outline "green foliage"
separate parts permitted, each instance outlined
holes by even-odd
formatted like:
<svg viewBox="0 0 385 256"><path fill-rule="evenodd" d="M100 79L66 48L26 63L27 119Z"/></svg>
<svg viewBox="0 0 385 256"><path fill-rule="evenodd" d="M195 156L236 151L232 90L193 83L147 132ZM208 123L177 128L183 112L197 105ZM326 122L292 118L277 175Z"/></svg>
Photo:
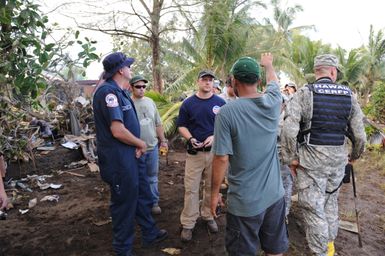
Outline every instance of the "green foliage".
<svg viewBox="0 0 385 256"><path fill-rule="evenodd" d="M375 89L370 99L370 101L368 105L364 108L365 113L369 116L377 120L382 123L384 123L385 121L385 82L377 82L375 86Z"/></svg>
<svg viewBox="0 0 385 256"><path fill-rule="evenodd" d="M145 95L146 96L150 98L156 103L159 113L161 117L162 123L164 130L166 136L168 137L176 133L176 120L179 113L179 110L182 103L181 101L175 103L169 100L164 96L154 91L147 91Z"/></svg>
<svg viewBox="0 0 385 256"><path fill-rule="evenodd" d="M93 46L96 42L86 38L80 40L78 31L67 30L63 37L56 41L52 34L54 28L48 28L48 19L40 10L38 5L29 0L3 0L0 9L0 102L1 106L0 119L0 147L8 159L26 159L33 158L30 154L31 150L30 146L32 134L27 125L32 116L44 116L33 112L33 108L38 108L42 107L38 96L44 93L49 82L47 77L48 73L52 79L58 76L69 79L74 78L73 72L76 68L89 66L90 62L99 59ZM66 51L70 47L75 44L75 41L82 47L76 60L72 60ZM63 70L69 71L64 75ZM76 38L71 41L72 36ZM22 124L22 120L27 121Z"/></svg>
<svg viewBox="0 0 385 256"><path fill-rule="evenodd" d="M38 6L29 1L22 1L14 0L12 1L6 1L5 5L1 7L0 12L2 13L0 21L1 22L0 45L1 52L0 53L1 62L0 69L0 83L2 87L9 85L13 85L16 92L26 96L36 97L39 90L45 83L42 75L43 69L47 66L52 55L52 45L44 45L43 41L47 34L46 25L48 21L47 17L39 13Z"/></svg>
<svg viewBox="0 0 385 256"><path fill-rule="evenodd" d="M51 38L52 29L47 26L48 20L47 16L43 15L36 4L29 0L14 0L10 1L5 1L5 5L1 7L0 12L2 13L0 21L1 30L0 37L0 80L1 90L7 92L9 96L17 96L18 100L28 101L37 97L47 84L45 77L46 72L56 73L59 67L68 67L79 64L70 59L64 50L75 43L72 41L68 41L63 38L56 42L52 42L52 37ZM91 45L96 43L85 37L85 42L78 41L82 48L78 55L83 67L87 67L92 62L100 57L93 52L97 49ZM75 32L75 38L78 38L79 32ZM47 42L49 37L51 42Z"/></svg>

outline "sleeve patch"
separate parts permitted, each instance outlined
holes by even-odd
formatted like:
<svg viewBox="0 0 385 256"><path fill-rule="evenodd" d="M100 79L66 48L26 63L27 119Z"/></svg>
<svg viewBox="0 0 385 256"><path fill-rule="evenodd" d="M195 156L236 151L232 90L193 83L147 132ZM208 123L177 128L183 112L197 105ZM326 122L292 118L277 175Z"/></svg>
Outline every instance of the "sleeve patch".
<svg viewBox="0 0 385 256"><path fill-rule="evenodd" d="M105 98L106 104L107 102L107 107L118 107L119 105L117 97L115 94L109 93L111 94L108 94Z"/></svg>

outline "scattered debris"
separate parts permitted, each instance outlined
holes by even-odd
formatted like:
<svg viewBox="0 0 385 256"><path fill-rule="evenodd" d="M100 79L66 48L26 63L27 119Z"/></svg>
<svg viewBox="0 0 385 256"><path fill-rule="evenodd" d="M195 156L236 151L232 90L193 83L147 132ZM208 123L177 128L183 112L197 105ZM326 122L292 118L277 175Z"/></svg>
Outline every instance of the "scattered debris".
<svg viewBox="0 0 385 256"><path fill-rule="evenodd" d="M161 251L166 253L170 255L179 255L181 253L181 249L173 248L165 248L161 250Z"/></svg>
<svg viewBox="0 0 385 256"><path fill-rule="evenodd" d="M48 196L44 196L41 200L40 198L40 202L46 201L50 201L50 202L54 201L58 202L59 200L59 195L46 195Z"/></svg>
<svg viewBox="0 0 385 256"><path fill-rule="evenodd" d="M358 228L357 223L352 222L348 221L340 220L339 224L340 224L339 228L340 228L347 231L358 234Z"/></svg>
<svg viewBox="0 0 385 256"><path fill-rule="evenodd" d="M67 171L58 171L59 176L60 175L64 173L66 173L74 176L81 177L87 177L85 175L76 173L75 172Z"/></svg>
<svg viewBox="0 0 385 256"><path fill-rule="evenodd" d="M52 151L56 149L54 146L43 146L35 148L40 151Z"/></svg>
<svg viewBox="0 0 385 256"><path fill-rule="evenodd" d="M70 149L78 149L79 147L76 143L71 141L67 141L67 142L60 144L64 147Z"/></svg>
<svg viewBox="0 0 385 256"><path fill-rule="evenodd" d="M28 204L28 208L30 209L36 206L37 202L37 198L34 198L30 200Z"/></svg>
<svg viewBox="0 0 385 256"><path fill-rule="evenodd" d="M40 183L38 180L37 184L41 190L45 190L49 188L50 188L50 184L46 183Z"/></svg>
<svg viewBox="0 0 385 256"><path fill-rule="evenodd" d="M88 165L88 161L86 160L82 160L75 162L71 162L70 164L66 165L64 166L69 169L73 169L85 166L87 163Z"/></svg>
<svg viewBox="0 0 385 256"><path fill-rule="evenodd" d="M98 226L102 226L108 224L112 222L111 217L110 219L98 221L99 222L93 222L94 225Z"/></svg>
<svg viewBox="0 0 385 256"><path fill-rule="evenodd" d="M17 181L16 184L17 186L28 192L33 192L33 190L28 187L28 186L23 183L19 181Z"/></svg>
<svg viewBox="0 0 385 256"><path fill-rule="evenodd" d="M50 186L50 188L55 189L59 189L64 185L60 184L55 184L51 183Z"/></svg>
<svg viewBox="0 0 385 256"><path fill-rule="evenodd" d="M87 164L91 172L99 172L99 168L97 164L93 162Z"/></svg>
<svg viewBox="0 0 385 256"><path fill-rule="evenodd" d="M19 209L19 212L23 215L27 213L28 211L29 213L29 209L24 209L26 210Z"/></svg>

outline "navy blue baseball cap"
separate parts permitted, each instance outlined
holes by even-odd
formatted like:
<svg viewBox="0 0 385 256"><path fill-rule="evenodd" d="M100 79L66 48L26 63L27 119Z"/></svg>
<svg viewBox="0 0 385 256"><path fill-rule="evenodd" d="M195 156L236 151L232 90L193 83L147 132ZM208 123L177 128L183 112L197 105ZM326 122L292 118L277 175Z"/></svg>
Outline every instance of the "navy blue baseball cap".
<svg viewBox="0 0 385 256"><path fill-rule="evenodd" d="M108 79L112 77L118 70L125 66L131 67L130 66L134 63L135 59L127 57L126 55L121 52L114 52L105 57L102 63L105 71L103 78Z"/></svg>

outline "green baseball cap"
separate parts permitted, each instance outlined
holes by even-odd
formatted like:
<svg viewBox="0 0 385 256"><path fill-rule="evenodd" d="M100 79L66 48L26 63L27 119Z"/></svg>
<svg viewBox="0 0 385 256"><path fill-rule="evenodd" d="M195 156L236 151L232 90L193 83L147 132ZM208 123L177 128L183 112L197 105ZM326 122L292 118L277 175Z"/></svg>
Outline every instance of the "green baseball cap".
<svg viewBox="0 0 385 256"><path fill-rule="evenodd" d="M248 57L242 57L236 61L232 67L230 72L233 74L234 78L242 82L253 84L257 82L260 76L260 67L258 63L254 58Z"/></svg>
<svg viewBox="0 0 385 256"><path fill-rule="evenodd" d="M129 80L130 85L134 85L133 84L139 81L144 81L144 83L148 83L148 79L147 81L143 76L139 75L135 75L137 76L132 77L130 81Z"/></svg>

